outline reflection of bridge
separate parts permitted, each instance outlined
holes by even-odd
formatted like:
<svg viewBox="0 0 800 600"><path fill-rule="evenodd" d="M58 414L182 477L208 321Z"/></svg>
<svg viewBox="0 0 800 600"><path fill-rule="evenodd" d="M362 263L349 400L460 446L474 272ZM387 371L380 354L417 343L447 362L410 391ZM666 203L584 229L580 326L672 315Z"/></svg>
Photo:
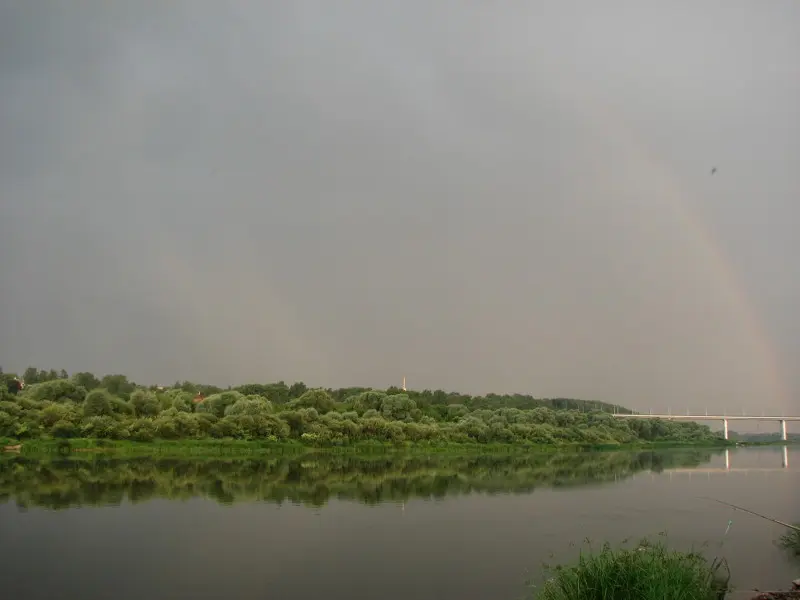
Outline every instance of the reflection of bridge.
<svg viewBox="0 0 800 600"><path fill-rule="evenodd" d="M774 472L783 471L789 467L788 454L788 447L783 445L782 454L781 467L747 467L741 468L731 467L731 455L729 449L725 449L724 453L725 461L725 466L716 468L680 468L664 470L672 474L688 473L690 474L732 473Z"/></svg>
<svg viewBox="0 0 800 600"><path fill-rule="evenodd" d="M781 440L787 440L787 427L786 425L788 421L800 421L800 416L768 416L730 415L693 415L689 414L683 415L661 414L643 414L639 413L629 414L614 413L613 416L617 418L642 419L680 420L701 421L723 421L723 426L724 438L728 440L728 422L733 420L756 421L779 421L781 429Z"/></svg>

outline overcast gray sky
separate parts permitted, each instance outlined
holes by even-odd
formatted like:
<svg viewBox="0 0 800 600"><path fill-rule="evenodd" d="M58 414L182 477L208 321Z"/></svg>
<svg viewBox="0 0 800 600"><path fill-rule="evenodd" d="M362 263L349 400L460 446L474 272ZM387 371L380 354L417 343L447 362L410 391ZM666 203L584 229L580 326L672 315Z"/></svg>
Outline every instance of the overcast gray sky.
<svg viewBox="0 0 800 600"><path fill-rule="evenodd" d="M399 384L405 375L410 387L604 399L639 408L790 411L798 408L800 340L800 235L800 4L794 0L630 2L308 1L277 2L0 0L0 364L8 370L34 366L127 373L141 383L165 383L185 379L225 384L284 379L326 386Z"/></svg>

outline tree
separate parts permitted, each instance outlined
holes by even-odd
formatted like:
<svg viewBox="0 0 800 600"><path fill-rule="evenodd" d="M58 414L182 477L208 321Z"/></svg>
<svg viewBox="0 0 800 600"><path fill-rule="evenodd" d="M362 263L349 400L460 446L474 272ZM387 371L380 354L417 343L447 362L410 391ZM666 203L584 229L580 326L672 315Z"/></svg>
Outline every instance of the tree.
<svg viewBox="0 0 800 600"><path fill-rule="evenodd" d="M69 401L77 403L83 402L87 394L87 390L74 382L67 379L55 379L26 387L25 395L37 401L64 402Z"/></svg>
<svg viewBox="0 0 800 600"><path fill-rule="evenodd" d="M403 420L411 420L411 413L416 407L416 403L409 398L407 394L397 394L386 396L382 401L380 409L382 414L386 419L399 421Z"/></svg>
<svg viewBox="0 0 800 600"><path fill-rule="evenodd" d="M119 374L112 375L105 375L100 382L100 387L107 389L110 394L122 397L127 399L134 390L136 385L131 382L129 382L127 376Z"/></svg>
<svg viewBox="0 0 800 600"><path fill-rule="evenodd" d="M22 377L26 384L31 385L40 382L39 371L36 367L30 366L25 369Z"/></svg>
<svg viewBox="0 0 800 600"><path fill-rule="evenodd" d="M237 400L234 404L227 406L224 411L224 416L249 415L253 416L271 414L273 407L269 401L262 397L254 395Z"/></svg>
<svg viewBox="0 0 800 600"><path fill-rule="evenodd" d="M332 410L336 407L330 395L324 389L313 389L304 393L300 398L294 400L289 404L293 408L315 408L319 413L323 414Z"/></svg>
<svg viewBox="0 0 800 600"><path fill-rule="evenodd" d="M100 380L91 373L87 372L81 372L75 373L72 377L73 381L78 385L83 387L89 391L96 389L100 387Z"/></svg>
<svg viewBox="0 0 800 600"><path fill-rule="evenodd" d="M159 404L153 392L140 389L136 389L131 395L130 401L133 407L135 414L139 417L154 416L158 414L160 410Z"/></svg>
<svg viewBox="0 0 800 600"><path fill-rule="evenodd" d="M301 382L295 382L289 387L288 394L289 399L296 399L301 397L308 389L305 383Z"/></svg>
<svg viewBox="0 0 800 600"><path fill-rule="evenodd" d="M112 396L106 389L97 389L88 393L84 402L84 416L88 417L99 416L109 416L113 413L112 406Z"/></svg>

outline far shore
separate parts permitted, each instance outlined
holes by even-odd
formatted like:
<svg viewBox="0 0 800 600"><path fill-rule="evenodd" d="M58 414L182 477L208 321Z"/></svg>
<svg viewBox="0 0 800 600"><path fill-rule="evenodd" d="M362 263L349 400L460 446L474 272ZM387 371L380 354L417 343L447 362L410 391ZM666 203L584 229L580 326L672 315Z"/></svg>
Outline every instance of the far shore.
<svg viewBox="0 0 800 600"><path fill-rule="evenodd" d="M28 455L38 455L99 453L117 455L177 455L219 455L288 454L312 452L331 453L403 453L486 454L584 452L662 450L688 448L730 448L736 446L736 442L720 440L696 442L656 442L613 445L609 444L599 445L564 444L560 445L455 443L406 443L396 444L376 442L362 442L348 445L323 447L304 444L296 441L279 442L258 440L208 439L161 440L150 442L79 438L65 439L7 440L3 447L4 451ZM776 445L771 443L746 443L750 446Z"/></svg>

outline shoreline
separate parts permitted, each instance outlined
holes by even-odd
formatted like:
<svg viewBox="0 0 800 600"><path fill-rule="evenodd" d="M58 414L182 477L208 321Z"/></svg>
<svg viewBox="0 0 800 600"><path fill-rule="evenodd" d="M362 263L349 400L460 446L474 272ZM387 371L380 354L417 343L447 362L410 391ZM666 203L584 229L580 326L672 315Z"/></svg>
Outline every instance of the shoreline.
<svg viewBox="0 0 800 600"><path fill-rule="evenodd" d="M362 442L340 446L318 446L296 442L249 441L228 439L216 440L202 439L144 442L83 438L66 439L12 440L4 445L8 454L32 456L41 455L99 454L121 456L144 456L151 455L168 456L219 456L278 455L312 453L345 454L459 454L469 455L482 454L568 453L696 449L723 449L735 447L735 443L723 441L683 442L656 442L612 445L608 444L597 445L565 444L561 445L452 443L447 444Z"/></svg>

